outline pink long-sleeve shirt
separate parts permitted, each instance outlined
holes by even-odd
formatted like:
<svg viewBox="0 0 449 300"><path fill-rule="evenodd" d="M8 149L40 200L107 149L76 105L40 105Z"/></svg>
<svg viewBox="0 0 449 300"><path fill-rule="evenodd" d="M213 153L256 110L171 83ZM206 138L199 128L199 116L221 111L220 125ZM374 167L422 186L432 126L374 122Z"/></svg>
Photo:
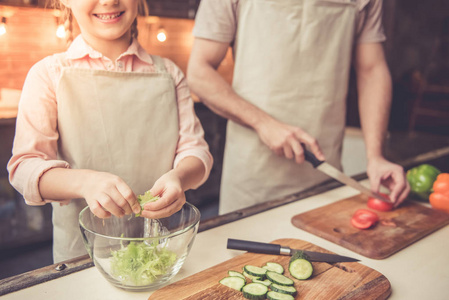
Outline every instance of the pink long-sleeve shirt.
<svg viewBox="0 0 449 300"><path fill-rule="evenodd" d="M128 72L139 72L150 73L155 72L152 57L134 40L126 52L121 55L114 62L93 49L79 35L65 53L53 55L45 58L34 65L29 72L25 81L21 96L16 124L16 131L13 148L13 154L7 166L11 183L23 196L28 205L41 205L53 201L49 199L44 199L40 196L38 185L41 175L51 168L70 168L68 162L57 159L57 143L59 135L57 129L57 102L56 93L62 68L62 64L79 68ZM190 156L196 157L202 161L206 170L200 186L209 176L213 161L207 144L204 139L204 131L194 111L193 102L184 74L170 59L164 59L167 72L172 76L176 89L176 98L178 106L179 122L179 138L174 161L174 168L184 158Z"/></svg>

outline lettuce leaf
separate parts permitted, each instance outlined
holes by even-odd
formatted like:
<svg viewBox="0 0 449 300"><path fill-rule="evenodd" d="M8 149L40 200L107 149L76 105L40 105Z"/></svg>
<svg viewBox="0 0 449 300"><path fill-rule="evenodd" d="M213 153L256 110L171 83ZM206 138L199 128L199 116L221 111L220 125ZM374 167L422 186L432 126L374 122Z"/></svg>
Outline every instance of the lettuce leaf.
<svg viewBox="0 0 449 300"><path fill-rule="evenodd" d="M145 204L148 203L157 201L161 197L157 196L153 196L151 192L149 191L147 191L142 195L137 196L137 199L140 205L142 211ZM137 217L141 215L141 212L137 213L139 214L136 214Z"/></svg>
<svg viewBox="0 0 449 300"><path fill-rule="evenodd" d="M134 242L130 242L126 247L122 245L121 249L111 252L111 274L121 282L126 285L141 286L147 285L152 283L159 277L166 274L175 263L177 259L177 254L165 248L150 246L143 242L138 243Z"/></svg>

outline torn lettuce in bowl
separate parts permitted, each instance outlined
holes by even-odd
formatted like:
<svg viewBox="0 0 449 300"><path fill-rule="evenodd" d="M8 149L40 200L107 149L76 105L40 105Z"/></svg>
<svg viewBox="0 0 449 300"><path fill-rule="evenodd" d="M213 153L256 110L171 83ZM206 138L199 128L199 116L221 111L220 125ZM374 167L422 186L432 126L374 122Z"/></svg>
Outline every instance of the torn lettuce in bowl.
<svg viewBox="0 0 449 300"><path fill-rule="evenodd" d="M98 218L90 210L88 206L81 211L79 221L81 231L86 248L96 267L105 278L112 284L122 289L134 291L160 288L164 285L179 272L191 248L198 229L200 218L200 213L198 209L189 203L185 203L181 210L168 217L154 220L133 215L129 218L112 216L105 219ZM157 221L160 230L151 230L146 226L149 221ZM142 199L154 199L150 193ZM158 229L153 225L152 229Z"/></svg>
<svg viewBox="0 0 449 300"><path fill-rule="evenodd" d="M168 271L175 263L177 259L177 254L164 247L158 247L155 245L148 245L144 242L130 242L127 246L123 246L123 243L121 249L112 252L111 263L111 271L113 276L120 280L123 284L127 285L144 286L152 283L161 276L165 275Z"/></svg>

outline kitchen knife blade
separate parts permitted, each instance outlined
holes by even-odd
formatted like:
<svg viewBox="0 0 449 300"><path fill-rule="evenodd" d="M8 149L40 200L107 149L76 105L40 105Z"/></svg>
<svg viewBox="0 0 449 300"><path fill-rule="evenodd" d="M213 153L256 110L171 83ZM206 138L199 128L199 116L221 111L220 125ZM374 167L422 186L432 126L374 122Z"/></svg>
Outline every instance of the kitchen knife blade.
<svg viewBox="0 0 449 300"><path fill-rule="evenodd" d="M385 197L379 193L372 191L355 180L342 172L328 163L324 161L318 160L314 154L303 147L304 151L305 159L312 164L314 168L320 171L342 183L351 187L370 197L379 199L383 201L389 203L393 203L386 197Z"/></svg>
<svg viewBox="0 0 449 300"><path fill-rule="evenodd" d="M296 249L291 249L290 247L284 246L278 244L264 243L242 240L232 239L228 239L227 245L227 249L241 250L256 253L293 256L297 251L302 251L307 257L309 261L318 262L336 263L337 262L356 262L360 260L349 257L332 254Z"/></svg>

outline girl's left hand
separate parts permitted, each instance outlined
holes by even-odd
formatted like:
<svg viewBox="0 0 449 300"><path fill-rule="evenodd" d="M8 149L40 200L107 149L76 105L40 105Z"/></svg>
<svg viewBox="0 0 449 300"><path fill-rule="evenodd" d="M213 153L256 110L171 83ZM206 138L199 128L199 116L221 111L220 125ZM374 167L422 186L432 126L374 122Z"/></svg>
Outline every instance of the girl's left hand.
<svg viewBox="0 0 449 300"><path fill-rule="evenodd" d="M182 188L181 179L177 175L175 170L171 170L163 175L158 179L150 190L153 196L160 196L160 199L154 202L148 203L144 206L144 210L142 211L141 216L153 219L157 219L171 216L171 215L180 210L186 201L186 197Z"/></svg>

